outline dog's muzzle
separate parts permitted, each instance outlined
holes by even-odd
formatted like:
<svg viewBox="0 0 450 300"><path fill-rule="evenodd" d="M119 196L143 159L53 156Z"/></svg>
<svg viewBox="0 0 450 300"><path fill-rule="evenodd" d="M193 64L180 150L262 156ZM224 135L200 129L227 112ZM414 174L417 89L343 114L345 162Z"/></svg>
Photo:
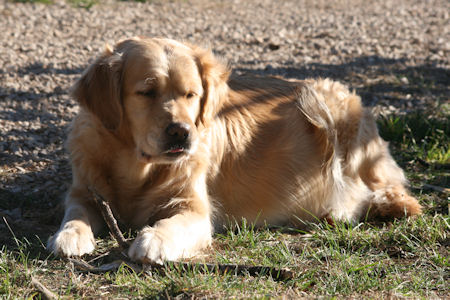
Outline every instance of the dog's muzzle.
<svg viewBox="0 0 450 300"><path fill-rule="evenodd" d="M171 156L176 156L185 153L190 147L190 125L183 123L172 123L166 128L165 132L167 141L166 145L166 149L165 153Z"/></svg>

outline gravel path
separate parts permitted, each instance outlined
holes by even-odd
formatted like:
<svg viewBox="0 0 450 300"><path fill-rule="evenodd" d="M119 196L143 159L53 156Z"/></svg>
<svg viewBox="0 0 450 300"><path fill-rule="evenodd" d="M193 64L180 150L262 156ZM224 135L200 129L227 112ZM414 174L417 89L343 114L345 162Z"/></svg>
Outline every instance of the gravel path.
<svg viewBox="0 0 450 300"><path fill-rule="evenodd" d="M51 5L39 4L20 4L0 0L0 215L9 216L12 221L32 216L55 206L62 197L70 182L70 171L63 145L67 125L79 109L67 94L67 90L94 56L98 55L106 42L112 44L119 39L135 35L166 37L184 40L212 48L219 55L225 58L237 73L251 72L259 74L272 74L298 78L326 76L345 82L362 95L364 103L388 112L404 112L431 107L449 100L450 2L446 0L415 1L401 0L371 1L360 0L240 1L152 1L148 3L122 2L104 2L89 9L76 8L62 2ZM49 224L58 223L50 219Z"/></svg>

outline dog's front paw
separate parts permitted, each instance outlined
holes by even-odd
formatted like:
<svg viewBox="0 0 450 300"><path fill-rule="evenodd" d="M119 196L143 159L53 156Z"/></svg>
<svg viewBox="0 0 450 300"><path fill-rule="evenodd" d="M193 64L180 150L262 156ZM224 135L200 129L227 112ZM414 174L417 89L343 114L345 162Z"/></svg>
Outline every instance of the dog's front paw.
<svg viewBox="0 0 450 300"><path fill-rule="evenodd" d="M145 227L138 235L128 251L128 255L135 260L144 263L149 263L153 262L161 264L165 261L174 261L194 255L194 254L183 246L183 241L175 241L174 237L166 234L157 229L150 227Z"/></svg>
<svg viewBox="0 0 450 300"><path fill-rule="evenodd" d="M47 247L48 250L57 255L64 256L79 256L90 253L94 250L95 246L95 240L92 231L89 226L84 223L77 221L70 221L63 226L57 233L48 240Z"/></svg>

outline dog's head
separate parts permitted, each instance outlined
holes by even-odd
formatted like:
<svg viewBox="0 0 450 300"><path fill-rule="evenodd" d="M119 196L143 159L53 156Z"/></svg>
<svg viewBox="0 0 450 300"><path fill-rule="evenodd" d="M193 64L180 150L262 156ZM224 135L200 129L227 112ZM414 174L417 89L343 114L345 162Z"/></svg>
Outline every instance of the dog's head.
<svg viewBox="0 0 450 300"><path fill-rule="evenodd" d="M132 138L139 158L147 162L170 163L186 157L195 152L201 130L213 120L220 107L227 89L228 69L218 62L210 51L166 39L150 39L136 37L119 42L114 48L107 47L104 54L91 65L74 86L73 94L80 104L94 114L109 131L118 132L125 127Z"/></svg>

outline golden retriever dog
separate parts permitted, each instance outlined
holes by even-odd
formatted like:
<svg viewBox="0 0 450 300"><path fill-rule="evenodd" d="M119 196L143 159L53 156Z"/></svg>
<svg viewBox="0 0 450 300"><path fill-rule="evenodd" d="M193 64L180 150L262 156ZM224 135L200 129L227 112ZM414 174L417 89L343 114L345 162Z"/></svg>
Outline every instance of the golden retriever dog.
<svg viewBox="0 0 450 300"><path fill-rule="evenodd" d="M60 229L49 239L48 247L53 253L65 256L80 256L93 251L95 246L94 236L105 224L89 190L94 189L111 203L113 212L124 224L140 230L128 252L131 258L143 262L173 261L193 256L211 243L213 231L227 222L244 218L257 226L263 224L299 226L303 223L325 218L355 222L371 217L399 217L419 214L422 206L407 193L405 176L389 154L387 143L380 138L375 122L368 110L363 108L360 98L341 84L327 79L298 81L269 77L229 76L230 71L209 50L167 39L135 37L120 42L113 48L108 46L105 51L84 73L73 88L73 95L80 105L80 111L72 125L67 144L73 169L73 182L65 201L65 214Z"/></svg>

